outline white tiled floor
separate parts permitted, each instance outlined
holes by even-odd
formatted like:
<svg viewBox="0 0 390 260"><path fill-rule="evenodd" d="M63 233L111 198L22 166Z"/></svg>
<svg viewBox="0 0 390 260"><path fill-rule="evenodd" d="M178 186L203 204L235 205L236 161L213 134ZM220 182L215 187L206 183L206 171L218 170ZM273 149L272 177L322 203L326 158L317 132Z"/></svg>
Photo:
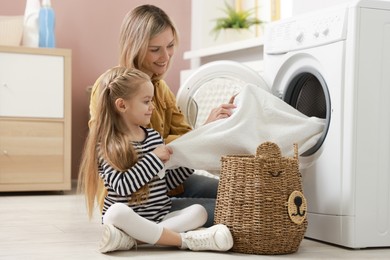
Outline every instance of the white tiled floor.
<svg viewBox="0 0 390 260"><path fill-rule="evenodd" d="M326 244L312 240L304 239L297 253L286 255L273 256L240 254L231 252L225 253L183 251L175 248L167 248L148 246L139 247L135 250L101 254L97 250L97 245L100 238L100 222L98 214L90 222L87 218L83 198L73 192L57 193L53 192L45 193L0 193L0 259L26 259L31 260L54 259L80 259L84 260L91 259L95 260L102 259L120 259L124 258L139 259L201 259L205 260L214 259L292 259L296 258L305 259L390 259L390 248L380 249L372 249L352 250Z"/></svg>

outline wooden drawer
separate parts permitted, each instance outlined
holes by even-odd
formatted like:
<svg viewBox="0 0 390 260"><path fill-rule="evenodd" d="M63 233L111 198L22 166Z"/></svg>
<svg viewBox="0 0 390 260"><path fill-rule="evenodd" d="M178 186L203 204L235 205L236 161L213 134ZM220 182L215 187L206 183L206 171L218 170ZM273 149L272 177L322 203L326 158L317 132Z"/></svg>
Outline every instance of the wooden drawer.
<svg viewBox="0 0 390 260"><path fill-rule="evenodd" d="M5 184L23 184L46 183L60 183L64 182L64 129L63 122L37 121L28 121L0 120L0 185Z"/></svg>

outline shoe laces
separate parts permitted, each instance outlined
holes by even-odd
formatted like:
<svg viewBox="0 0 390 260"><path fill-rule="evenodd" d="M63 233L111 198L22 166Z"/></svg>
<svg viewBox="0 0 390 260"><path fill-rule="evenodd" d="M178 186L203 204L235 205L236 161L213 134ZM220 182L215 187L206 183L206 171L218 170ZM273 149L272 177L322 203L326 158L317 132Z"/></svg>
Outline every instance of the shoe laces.
<svg viewBox="0 0 390 260"><path fill-rule="evenodd" d="M128 245L134 246L136 244L134 239L133 238L129 236L121 230L120 229L116 229L116 232L118 236L118 244L117 248L124 248L130 246Z"/></svg>
<svg viewBox="0 0 390 260"><path fill-rule="evenodd" d="M211 245L215 245L214 237L214 233L212 232L198 232L200 233L191 234L187 237L187 241L194 247L198 248L199 247L201 248L208 247Z"/></svg>

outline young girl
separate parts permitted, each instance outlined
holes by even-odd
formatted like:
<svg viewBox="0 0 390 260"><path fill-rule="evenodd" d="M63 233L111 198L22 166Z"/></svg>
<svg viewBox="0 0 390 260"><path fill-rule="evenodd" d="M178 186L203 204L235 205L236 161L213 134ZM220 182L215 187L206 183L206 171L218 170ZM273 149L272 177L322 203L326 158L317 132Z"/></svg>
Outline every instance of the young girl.
<svg viewBox="0 0 390 260"><path fill-rule="evenodd" d="M196 204L178 211L170 212L171 200L167 192L182 184L194 171L185 167L164 171L164 163L168 161L172 152L169 148L165 146L162 138L158 132L144 126L149 124L154 107L152 100L154 93L154 87L148 75L136 69L128 69L121 67L116 67L105 72L100 81L95 123L91 125L80 167L79 182L81 188L85 194L89 216L92 216L96 199L99 195L98 188L99 179L103 180L105 187L108 191L104 199L104 205L102 210L103 236L99 248L102 253L118 250L129 250L137 243L143 243L173 246L196 251L201 250L227 251L232 247L233 241L230 231L226 226L220 224L204 229L191 231L204 225L207 219L207 212L203 206Z"/></svg>

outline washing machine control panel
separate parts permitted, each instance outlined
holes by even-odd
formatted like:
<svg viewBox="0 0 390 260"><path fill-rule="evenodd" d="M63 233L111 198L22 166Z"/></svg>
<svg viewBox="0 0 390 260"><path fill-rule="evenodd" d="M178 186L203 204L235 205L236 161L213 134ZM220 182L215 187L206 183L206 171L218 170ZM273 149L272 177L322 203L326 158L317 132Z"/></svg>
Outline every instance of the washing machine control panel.
<svg viewBox="0 0 390 260"><path fill-rule="evenodd" d="M348 16L347 8L338 8L330 10L312 13L309 15L303 15L271 23L266 26L265 37L265 52L268 54L278 54L301 49L306 49L339 41L345 40L346 38L347 14Z"/></svg>

